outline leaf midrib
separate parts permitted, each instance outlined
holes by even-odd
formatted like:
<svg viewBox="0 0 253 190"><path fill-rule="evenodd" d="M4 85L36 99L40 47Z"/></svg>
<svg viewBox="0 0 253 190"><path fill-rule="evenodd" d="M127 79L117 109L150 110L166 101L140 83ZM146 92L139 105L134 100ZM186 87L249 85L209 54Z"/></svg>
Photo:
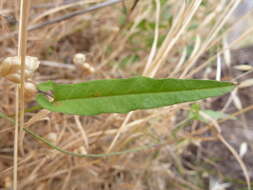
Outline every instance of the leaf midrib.
<svg viewBox="0 0 253 190"><path fill-rule="evenodd" d="M81 98L82 97L74 98L62 99L58 100L54 100L53 102L62 101L66 101L82 99L92 99L103 98L110 97L123 96L127 96L136 95L136 96L145 94L149 95L147 94L153 95L151 94L166 93L173 93L180 92L195 91L199 91L215 89L231 88L235 87L232 84L231 85L220 87L201 88L192 89L184 90L167 91L151 92L152 93L148 92L149 93L145 92L135 93L134 94L132 93L117 95L109 95L93 97L89 97Z"/></svg>

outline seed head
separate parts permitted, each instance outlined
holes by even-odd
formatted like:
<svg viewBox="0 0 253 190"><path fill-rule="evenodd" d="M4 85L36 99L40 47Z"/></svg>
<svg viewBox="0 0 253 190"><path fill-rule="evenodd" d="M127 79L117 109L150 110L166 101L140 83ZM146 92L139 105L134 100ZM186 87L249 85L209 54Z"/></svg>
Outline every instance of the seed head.
<svg viewBox="0 0 253 190"><path fill-rule="evenodd" d="M19 62L19 60L18 56L14 56L16 57L9 57L5 58L1 63L0 61L0 76L4 77L9 80L15 83L20 83L21 79L21 69L20 71L21 66ZM26 56L25 61L25 72L24 70L25 76L25 80L30 79L35 71L36 70L38 69L40 63L37 57Z"/></svg>

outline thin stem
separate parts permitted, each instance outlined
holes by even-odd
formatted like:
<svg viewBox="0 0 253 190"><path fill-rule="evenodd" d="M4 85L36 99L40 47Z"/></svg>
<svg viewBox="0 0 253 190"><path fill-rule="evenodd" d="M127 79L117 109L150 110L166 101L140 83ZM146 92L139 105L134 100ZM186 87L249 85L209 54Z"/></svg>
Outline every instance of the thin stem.
<svg viewBox="0 0 253 190"><path fill-rule="evenodd" d="M20 128L23 128L24 126L24 116L25 112L24 107L24 93L25 73L25 60L27 48L27 23L29 11L29 0L21 0L20 9L20 20L19 33L18 50L18 54L19 60L21 67L21 78L19 95L20 107L19 111L20 113L20 121L19 119L20 124ZM19 137L20 142L19 144L21 149L20 149L22 154L24 154L24 152L22 146L22 138L24 135L23 131L21 129L20 132L20 139Z"/></svg>
<svg viewBox="0 0 253 190"><path fill-rule="evenodd" d="M64 150L61 148L51 143L46 139L36 134L27 128L23 128L23 130L38 140L46 144L50 147L62 153L72 156L79 157L94 158L107 157L124 154L128 153L132 153L137 152L148 149L158 147L162 145L164 145L164 143L152 144L145 145L131 149L130 149L123 151L107 153L93 154L81 154Z"/></svg>
<svg viewBox="0 0 253 190"><path fill-rule="evenodd" d="M25 72L25 60L26 52L27 46L26 48L27 40L27 24L29 5L29 0L21 0L20 5L20 17L19 34L18 49L18 53L19 61L21 66L20 71L21 69L21 81L19 90L18 95L16 109L16 122L15 129L14 150L14 162L13 189L16 190L18 189L18 181L17 177L18 167L18 144L20 145L22 144L17 142L20 140L20 136L25 133L21 129L19 135L19 127L22 128L24 127L24 92Z"/></svg>
<svg viewBox="0 0 253 190"><path fill-rule="evenodd" d="M18 176L17 178L18 168L18 145L19 129L19 113L18 115L19 111L19 88L17 84L16 89L16 107L15 122L14 120L15 124L15 128L14 141L14 153L13 170L13 189L16 190L17 188L17 184ZM9 118L8 120L14 121Z"/></svg>

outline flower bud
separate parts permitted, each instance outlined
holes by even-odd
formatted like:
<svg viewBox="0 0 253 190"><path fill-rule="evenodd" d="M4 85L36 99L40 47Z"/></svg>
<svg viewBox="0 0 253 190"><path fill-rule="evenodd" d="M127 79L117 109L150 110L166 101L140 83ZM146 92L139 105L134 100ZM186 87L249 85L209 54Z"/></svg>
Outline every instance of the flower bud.
<svg viewBox="0 0 253 190"><path fill-rule="evenodd" d="M18 64L18 60L17 57L8 57L1 62L0 63L0 76L4 76L3 77L10 74L16 73L20 68Z"/></svg>
<svg viewBox="0 0 253 190"><path fill-rule="evenodd" d="M79 65L81 65L85 63L86 59L86 58L85 54L80 53L76 53L78 54L75 54L73 60L74 64Z"/></svg>
<svg viewBox="0 0 253 190"><path fill-rule="evenodd" d="M14 73L12 74L10 74L6 76L6 80L7 79L15 83L20 83L21 82L21 78L20 74Z"/></svg>
<svg viewBox="0 0 253 190"><path fill-rule="evenodd" d="M35 96L37 92L36 86L32 83L30 82L26 82L24 85L24 92L25 100L29 101L30 100L34 97L35 97Z"/></svg>
<svg viewBox="0 0 253 190"><path fill-rule="evenodd" d="M0 76L5 77L9 80L15 83L20 83L21 81L21 69L20 71L21 66L19 62L19 57L17 56L13 57L9 57L5 58L1 63L0 61ZM26 56L25 61L25 68L24 72L25 76L25 79L31 78L36 69L38 69L40 63L37 57Z"/></svg>
<svg viewBox="0 0 253 190"><path fill-rule="evenodd" d="M91 64L86 63L85 62L82 66L83 69L89 73L94 73L95 71L95 69L91 66L89 65Z"/></svg>
<svg viewBox="0 0 253 190"><path fill-rule="evenodd" d="M78 68L79 69L83 70L85 72L90 73L94 73L95 71L95 70L91 65L86 62L86 58L85 54L79 53L78 53L74 55L73 61L74 63Z"/></svg>

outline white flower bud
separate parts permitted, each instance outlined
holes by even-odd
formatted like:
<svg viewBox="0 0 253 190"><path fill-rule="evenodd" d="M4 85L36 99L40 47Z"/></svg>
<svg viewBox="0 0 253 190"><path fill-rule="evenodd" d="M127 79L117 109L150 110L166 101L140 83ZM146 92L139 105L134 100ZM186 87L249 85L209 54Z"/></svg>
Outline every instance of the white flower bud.
<svg viewBox="0 0 253 190"><path fill-rule="evenodd" d="M86 71L90 73L94 73L95 71L95 69L91 66L89 65L91 64L85 63L82 65L82 68Z"/></svg>
<svg viewBox="0 0 253 190"><path fill-rule="evenodd" d="M21 78L20 74L14 73L15 74L10 74L6 76L6 80L7 79L15 83L20 83L21 79Z"/></svg>
<svg viewBox="0 0 253 190"><path fill-rule="evenodd" d="M78 68L83 70L84 72L93 73L95 72L95 70L91 65L86 62L84 61L86 61L86 57L85 54L79 53L78 53L74 55L73 61L74 63Z"/></svg>
<svg viewBox="0 0 253 190"><path fill-rule="evenodd" d="M24 85L24 91L25 89L24 93L25 99L28 100L32 99L36 94L37 92L36 86L32 83L30 82L26 82Z"/></svg>
<svg viewBox="0 0 253 190"><path fill-rule="evenodd" d="M18 61L17 57L7 57L7 58L3 60L0 64L0 76L4 76L15 73L20 69L18 62Z"/></svg>
<svg viewBox="0 0 253 190"><path fill-rule="evenodd" d="M26 56L25 64L25 68L26 70L31 72L33 74L35 71L36 70L38 69L40 62L38 58L36 57Z"/></svg>
<svg viewBox="0 0 253 190"><path fill-rule="evenodd" d="M79 65L81 65L85 63L86 59L86 58L85 54L80 53L76 53L78 54L75 54L73 60L74 64Z"/></svg>
<svg viewBox="0 0 253 190"><path fill-rule="evenodd" d="M0 65L0 76L5 77L9 80L16 83L20 83L21 80L20 79L21 72L20 70L21 66L19 62L19 57L17 56L13 57L8 57L1 62ZM25 61L25 69L24 74L25 72L25 79L31 78L32 74L34 73L36 69L38 69L40 63L37 57L26 56Z"/></svg>

